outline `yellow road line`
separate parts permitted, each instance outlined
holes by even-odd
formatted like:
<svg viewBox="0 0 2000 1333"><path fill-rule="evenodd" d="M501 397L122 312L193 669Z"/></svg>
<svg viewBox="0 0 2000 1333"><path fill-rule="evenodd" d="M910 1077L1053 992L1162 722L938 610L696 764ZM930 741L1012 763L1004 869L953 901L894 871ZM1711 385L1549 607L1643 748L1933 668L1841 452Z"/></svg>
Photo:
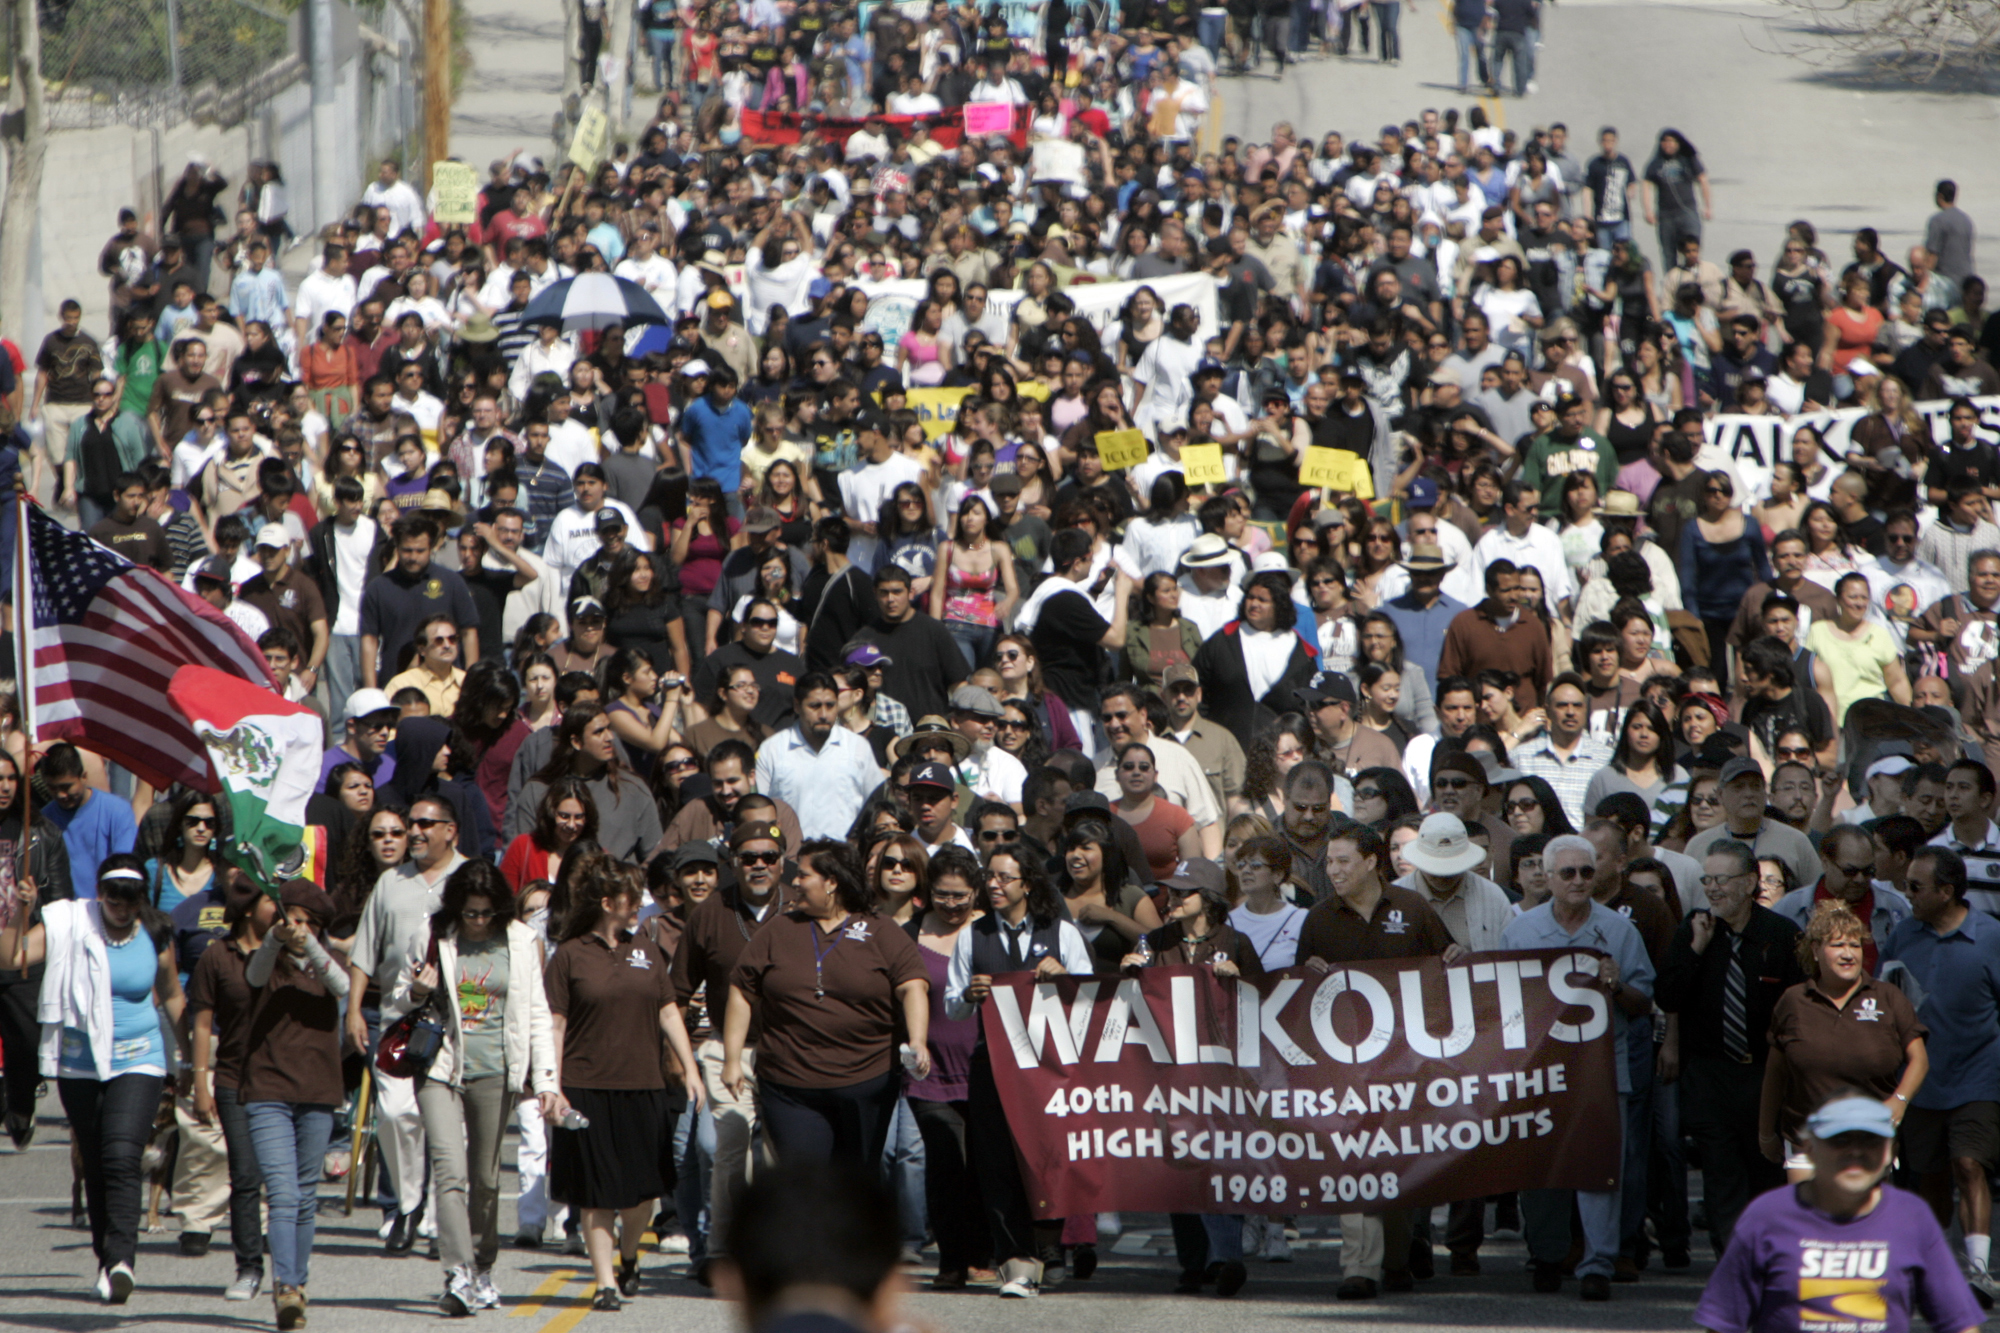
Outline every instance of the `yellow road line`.
<svg viewBox="0 0 2000 1333"><path fill-rule="evenodd" d="M593 1311L588 1299L578 1295L571 1307L553 1317L542 1329L539 1333L568 1333L575 1328Z"/></svg>
<svg viewBox="0 0 2000 1333"><path fill-rule="evenodd" d="M1225 113L1225 99L1219 91L1211 96L1209 113L1205 119L1202 136L1203 142L1197 153L1197 157L1216 150L1222 136L1222 120Z"/></svg>
<svg viewBox="0 0 2000 1333"><path fill-rule="evenodd" d="M567 1285L581 1275L572 1269L555 1273L539 1284L529 1296L509 1311L510 1318L530 1317L538 1313L546 1302L560 1294Z"/></svg>
<svg viewBox="0 0 2000 1333"><path fill-rule="evenodd" d="M1506 127L1506 118L1501 98L1488 96L1479 99L1481 105L1485 108L1490 122L1497 129L1504 131ZM1498 71L1494 71L1497 78Z"/></svg>

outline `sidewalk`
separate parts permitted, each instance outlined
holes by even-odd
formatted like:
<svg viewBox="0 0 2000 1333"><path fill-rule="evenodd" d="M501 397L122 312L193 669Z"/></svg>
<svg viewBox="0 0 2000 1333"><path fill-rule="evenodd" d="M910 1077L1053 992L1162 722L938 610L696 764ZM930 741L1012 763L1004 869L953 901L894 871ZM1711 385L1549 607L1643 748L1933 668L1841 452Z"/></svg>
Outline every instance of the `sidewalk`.
<svg viewBox="0 0 2000 1333"><path fill-rule="evenodd" d="M513 0L464 0L468 25L467 46L474 66L465 74L452 114L450 154L475 166L483 182L488 165L519 150L542 158L552 171L559 151L549 136L561 102L564 16L559 5Z"/></svg>

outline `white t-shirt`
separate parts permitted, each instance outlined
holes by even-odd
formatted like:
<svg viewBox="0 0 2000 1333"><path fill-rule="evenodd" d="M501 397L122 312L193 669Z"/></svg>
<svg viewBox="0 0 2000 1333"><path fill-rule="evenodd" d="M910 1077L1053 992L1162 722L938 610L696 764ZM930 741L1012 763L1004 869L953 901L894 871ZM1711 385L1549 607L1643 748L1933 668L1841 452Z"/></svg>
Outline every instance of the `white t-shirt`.
<svg viewBox="0 0 2000 1333"><path fill-rule="evenodd" d="M334 636L354 636L359 634L359 613L364 587L370 574L368 562L376 541L377 527L373 520L362 516L350 530L334 524L333 539L339 604L330 631Z"/></svg>
<svg viewBox="0 0 2000 1333"><path fill-rule="evenodd" d="M635 282L657 298L664 294L670 298L676 286L678 275L674 264L662 255L655 253L651 258L643 260L629 255L614 268L614 275ZM674 303L670 299L661 303L670 313Z"/></svg>
<svg viewBox="0 0 2000 1333"><path fill-rule="evenodd" d="M1182 342L1178 338L1163 334L1148 346L1134 372L1134 378L1148 386L1145 396L1134 415L1135 425L1153 435L1171 426L1185 424L1193 395L1192 376L1202 360L1203 350L1194 342Z"/></svg>
<svg viewBox="0 0 2000 1333"><path fill-rule="evenodd" d="M882 508L897 486L907 482L922 484L925 475L922 466L909 456L896 451L881 463L865 463L858 468L842 474L839 480L843 505L849 517L857 523L879 523ZM872 570L879 543L877 538L857 533L853 538L849 553L849 560L864 570Z"/></svg>
<svg viewBox="0 0 2000 1333"><path fill-rule="evenodd" d="M176 489L185 489L213 459L220 457L227 447L227 436L219 433L206 445L200 444L197 433L191 432L173 449L170 472L170 485Z"/></svg>
<svg viewBox="0 0 2000 1333"><path fill-rule="evenodd" d="M1250 942L1266 971L1294 966L1297 961L1297 949L1307 912L1303 908L1287 903L1281 905L1277 911L1267 914L1255 914L1245 904L1234 908L1229 915L1230 925Z"/></svg>

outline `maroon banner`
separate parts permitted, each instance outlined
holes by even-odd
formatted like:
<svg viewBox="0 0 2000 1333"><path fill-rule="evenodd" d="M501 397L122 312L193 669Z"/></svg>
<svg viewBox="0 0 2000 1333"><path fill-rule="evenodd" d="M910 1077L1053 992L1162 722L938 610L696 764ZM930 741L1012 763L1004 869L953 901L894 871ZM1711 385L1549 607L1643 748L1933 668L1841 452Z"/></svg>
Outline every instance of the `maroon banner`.
<svg viewBox="0 0 2000 1333"><path fill-rule="evenodd" d="M866 125L866 119L790 112L763 112L745 108L741 114L741 129L746 143L776 145L798 143L807 131L816 132L821 138L844 148L847 139ZM914 124L920 120L928 123L932 140L948 150L958 147L963 137L963 115L960 109L948 109L938 114L925 116L882 115L874 118L907 139ZM1006 136L1019 150L1027 149L1028 108L1016 107L1012 132Z"/></svg>
<svg viewBox="0 0 2000 1333"><path fill-rule="evenodd" d="M1435 960L1354 963L1322 973L1302 966L1253 982L1219 978L1204 968L1152 968L1129 977L1067 977L1039 984L1027 976L996 976L984 1016L986 1043L1037 1218L1103 1211L1342 1213L1427 1205L1525 1188L1607 1189L1618 1175L1621 1143L1611 1005L1594 980L1600 954L1543 950L1467 955L1448 967Z"/></svg>

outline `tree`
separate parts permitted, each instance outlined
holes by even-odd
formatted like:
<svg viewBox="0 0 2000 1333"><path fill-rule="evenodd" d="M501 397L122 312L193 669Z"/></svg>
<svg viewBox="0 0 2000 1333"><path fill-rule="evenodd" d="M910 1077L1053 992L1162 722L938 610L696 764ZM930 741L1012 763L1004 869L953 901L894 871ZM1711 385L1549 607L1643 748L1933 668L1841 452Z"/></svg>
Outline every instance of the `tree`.
<svg viewBox="0 0 2000 1333"><path fill-rule="evenodd" d="M8 111L0 124L0 142L6 149L8 171L4 202L0 207L0 315L6 327L24 332L29 254L34 240L47 144L46 93L41 64L39 13L35 0L12 0L10 13L11 81Z"/></svg>
<svg viewBox="0 0 2000 1333"><path fill-rule="evenodd" d="M1830 53L1852 61L1876 73L1892 75L1918 83L1929 83L1943 76L1978 76L1990 71L2000 53L2000 6L1985 0L1834 0L1782 0L1785 6L1810 21L1812 37Z"/></svg>

